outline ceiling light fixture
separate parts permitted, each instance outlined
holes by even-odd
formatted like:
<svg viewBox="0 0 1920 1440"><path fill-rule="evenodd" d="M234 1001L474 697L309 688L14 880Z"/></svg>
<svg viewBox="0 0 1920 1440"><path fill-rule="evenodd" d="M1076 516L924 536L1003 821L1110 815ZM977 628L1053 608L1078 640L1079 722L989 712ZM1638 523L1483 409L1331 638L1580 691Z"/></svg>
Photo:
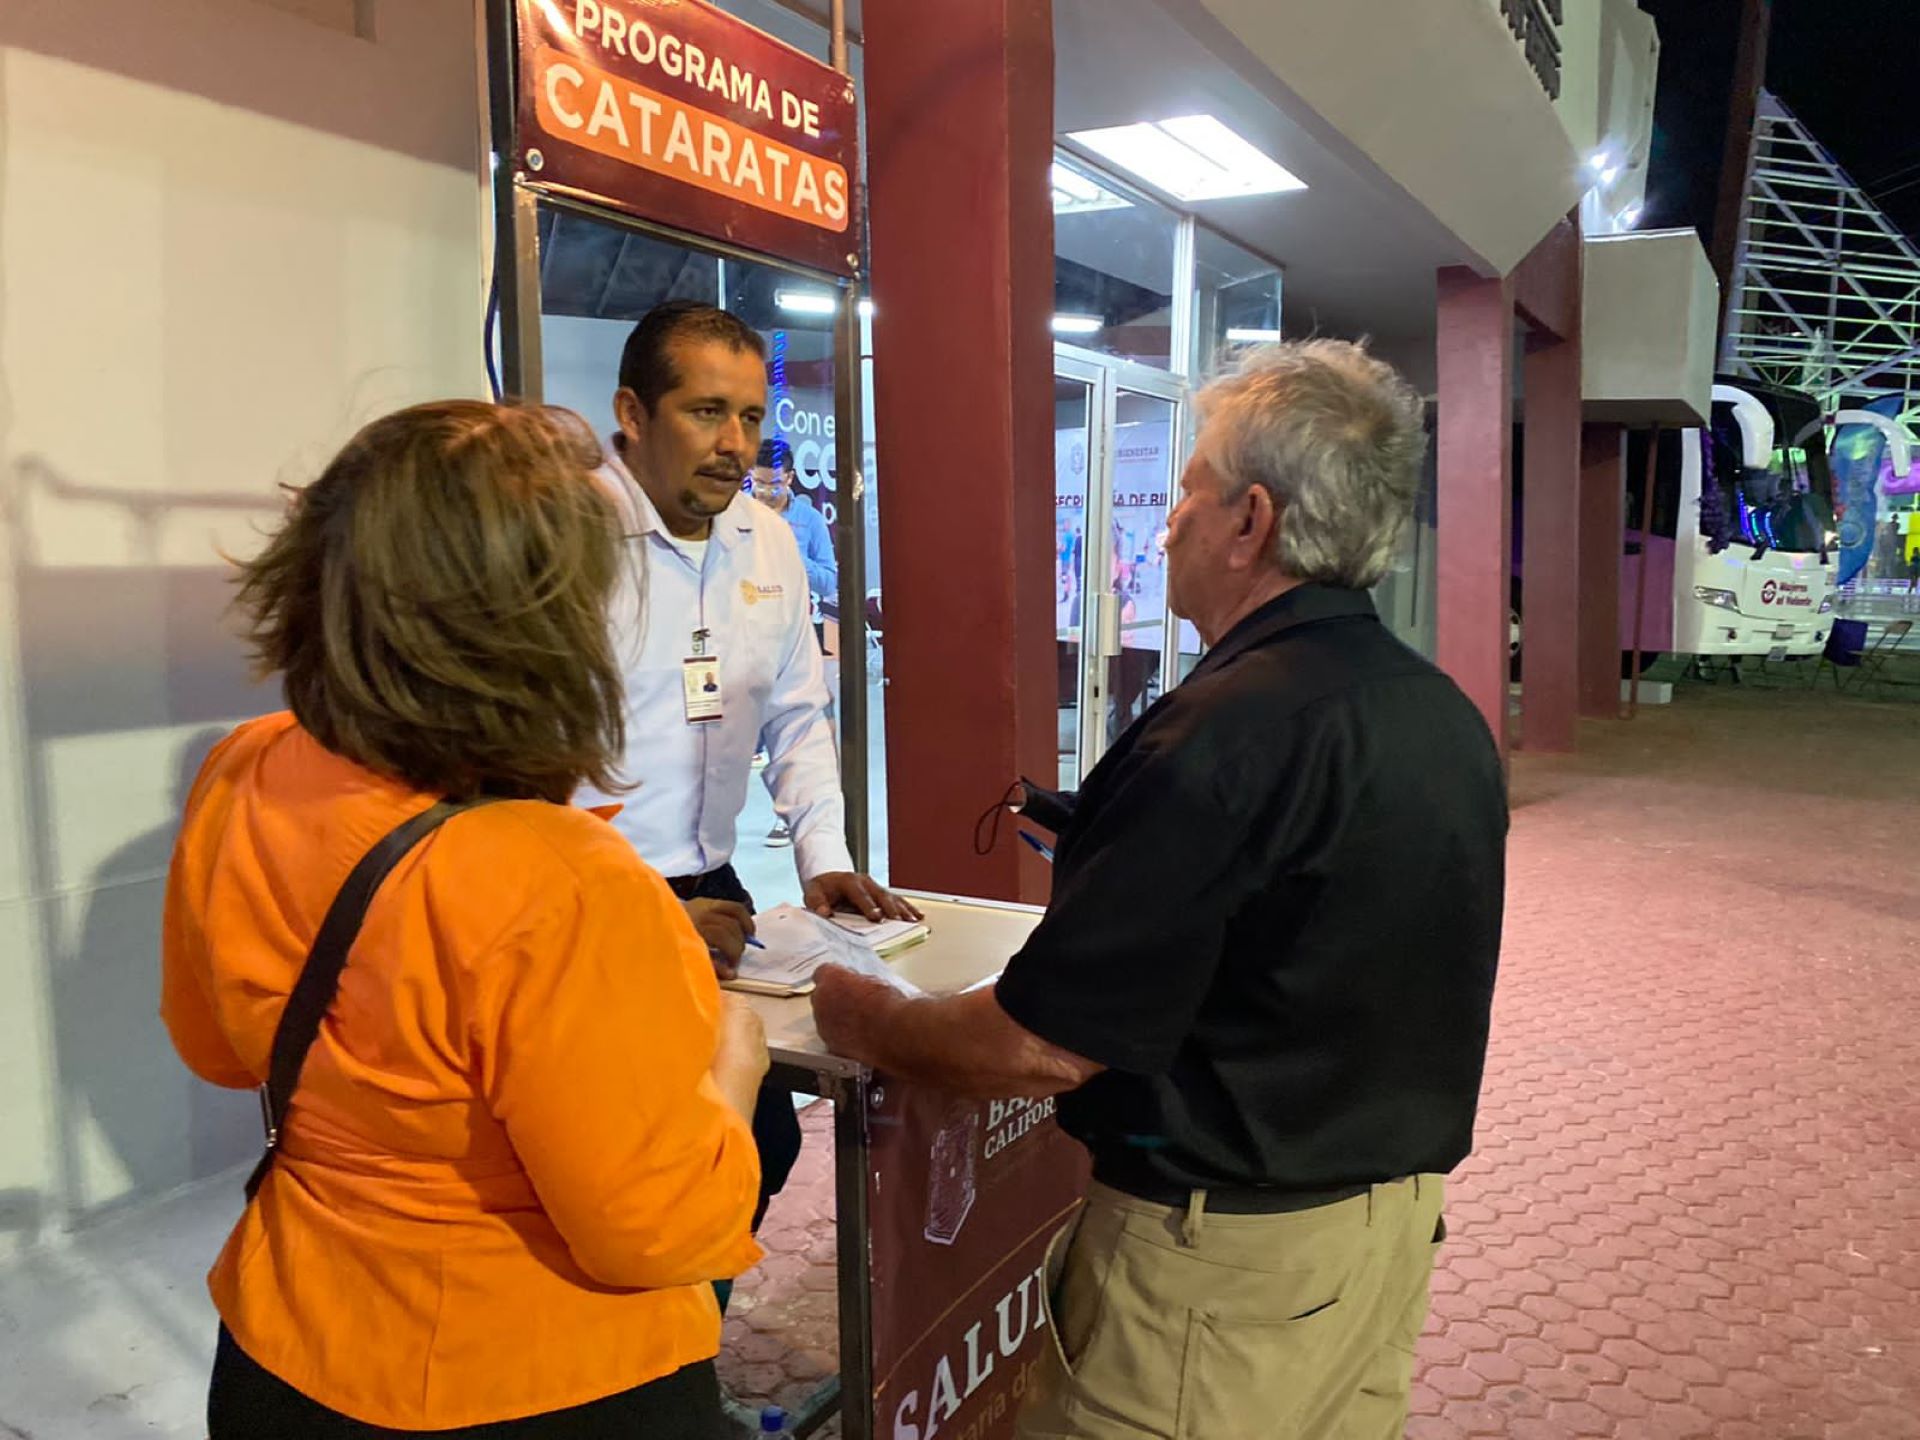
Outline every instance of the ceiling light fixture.
<svg viewBox="0 0 1920 1440"><path fill-rule="evenodd" d="M782 312L808 316L831 317L839 311L839 297L830 292L781 290L775 294L775 304ZM858 301L858 312L861 317L870 319L875 313L874 302L868 297Z"/></svg>
<svg viewBox="0 0 1920 1440"><path fill-rule="evenodd" d="M1082 214L1130 207L1130 202L1085 175L1056 161L1051 167L1052 208L1055 215Z"/></svg>
<svg viewBox="0 0 1920 1440"><path fill-rule="evenodd" d="M776 305L781 311L792 314L815 316L832 316L838 309L837 297L829 292L805 290L778 290L775 296Z"/></svg>
<svg viewBox="0 0 1920 1440"><path fill-rule="evenodd" d="M1596 150L1587 158L1587 166L1597 175L1601 174L1610 168L1610 151L1603 147Z"/></svg>
<svg viewBox="0 0 1920 1440"><path fill-rule="evenodd" d="M1185 203L1279 193L1307 188L1304 182L1212 115L1193 115L1145 123L1073 132L1067 137Z"/></svg>
<svg viewBox="0 0 1920 1440"><path fill-rule="evenodd" d="M1052 329L1055 334L1066 335L1094 335L1104 328L1105 322L1101 317L1075 314L1055 314L1052 318Z"/></svg>

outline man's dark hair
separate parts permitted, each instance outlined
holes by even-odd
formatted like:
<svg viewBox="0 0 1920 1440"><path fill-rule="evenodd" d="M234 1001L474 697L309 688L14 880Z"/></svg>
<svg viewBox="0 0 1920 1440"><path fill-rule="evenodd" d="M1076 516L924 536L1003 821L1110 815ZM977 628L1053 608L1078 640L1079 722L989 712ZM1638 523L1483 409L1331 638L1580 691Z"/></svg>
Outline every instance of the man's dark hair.
<svg viewBox="0 0 1920 1440"><path fill-rule="evenodd" d="M763 441L756 456L755 467L791 473L796 469L790 444L782 438L774 437Z"/></svg>
<svg viewBox="0 0 1920 1440"><path fill-rule="evenodd" d="M768 352L763 338L739 317L702 301L676 300L657 305L636 324L625 343L618 373L619 387L633 391L650 416L654 413L661 398L682 381L671 360L670 347L674 341L718 341L737 351L749 351L764 361Z"/></svg>

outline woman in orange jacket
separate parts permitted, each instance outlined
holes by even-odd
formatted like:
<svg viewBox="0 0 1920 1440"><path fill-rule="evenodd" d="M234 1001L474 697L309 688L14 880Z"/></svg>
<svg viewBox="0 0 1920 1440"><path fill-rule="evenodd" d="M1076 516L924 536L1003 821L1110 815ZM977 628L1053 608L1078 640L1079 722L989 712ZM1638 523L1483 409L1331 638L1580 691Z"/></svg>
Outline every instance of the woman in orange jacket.
<svg viewBox="0 0 1920 1440"><path fill-rule="evenodd" d="M170 874L164 937L164 1020L193 1072L226 1087L261 1085L288 997L343 880L382 837L443 799L498 801L456 814L403 857L376 891L293 1092L272 1164L209 1277L222 1324L209 1401L212 1440L310 1440L430 1432L468 1437L714 1437L721 1426L713 1367L721 1323L711 1283L750 1267L758 1173L748 1120L768 1058L753 1014L718 991L708 954L672 893L601 816L566 803L580 783L607 788L622 750L622 691L604 612L622 551L616 523L590 474L599 457L589 431L567 412L446 401L372 423L302 492L260 557L241 566L240 600L263 672L281 674L290 711L244 724L211 754L190 795Z"/></svg>

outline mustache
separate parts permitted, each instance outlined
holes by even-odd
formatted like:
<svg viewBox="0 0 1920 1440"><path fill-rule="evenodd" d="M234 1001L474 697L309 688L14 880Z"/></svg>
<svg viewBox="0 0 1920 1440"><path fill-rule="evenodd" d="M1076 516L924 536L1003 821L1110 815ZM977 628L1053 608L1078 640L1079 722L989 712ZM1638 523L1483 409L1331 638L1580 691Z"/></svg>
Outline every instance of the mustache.
<svg viewBox="0 0 1920 1440"><path fill-rule="evenodd" d="M743 480L746 472L744 468L730 465L702 466L696 473L702 476L734 482Z"/></svg>

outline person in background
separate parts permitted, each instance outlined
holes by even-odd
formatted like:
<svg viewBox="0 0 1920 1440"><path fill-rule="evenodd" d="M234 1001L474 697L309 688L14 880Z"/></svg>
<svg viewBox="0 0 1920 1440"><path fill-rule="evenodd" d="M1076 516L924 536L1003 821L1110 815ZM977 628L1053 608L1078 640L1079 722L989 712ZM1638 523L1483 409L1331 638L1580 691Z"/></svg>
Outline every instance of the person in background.
<svg viewBox="0 0 1920 1440"><path fill-rule="evenodd" d="M211 1272L210 1286L222 1321L208 1402L212 1440L347 1440L414 1432L495 1440L561 1440L617 1434L713 1440L722 1424L714 1367L721 1322L711 1285L752 1265L759 1173L748 1122L768 1058L754 1013L718 989L705 946L674 895L603 817L568 803L582 782L613 788L624 747L621 686L606 618L621 559L591 431L572 414L461 401L417 406L368 425L304 491L259 557L240 566L240 603L262 671L281 674L290 711L247 722L212 751L189 795L167 885L162 1014L179 1055L205 1081L240 1089L261 1085L286 1004L336 892L375 842L444 799L497 801L457 814L410 851L373 895L332 1007L301 1069L271 1166Z"/></svg>
<svg viewBox="0 0 1920 1440"><path fill-rule="evenodd" d="M617 769L633 790L613 824L685 902L722 978L732 978L752 929L753 900L731 863L757 745L768 751L764 777L779 816L790 828L804 905L823 916L845 908L872 918L919 918L918 911L854 868L847 846L839 769L820 652L809 618L807 577L792 530L744 491L742 482L757 453L768 400L764 340L738 317L709 305L675 300L657 307L636 324L624 347L613 404L619 427L600 475L634 564L613 605L613 645L623 671L627 744ZM801 1131L787 1091L765 1088L752 1117L764 1175L755 1228L792 1169L801 1148ZM743 1425L753 1417L729 1405Z"/></svg>
<svg viewBox="0 0 1920 1440"><path fill-rule="evenodd" d="M825 653L823 602L838 600L838 567L827 522L808 496L796 490L792 451L786 441L776 438L762 442L751 475L750 486L753 497L786 520L794 535L806 571L810 600L810 614L817 642ZM765 842L770 848L791 845L791 829L783 818L770 829ZM755 755L756 765L765 765L764 750Z"/></svg>
<svg viewBox="0 0 1920 1440"><path fill-rule="evenodd" d="M1092 1151L1094 1184L1077 1224L1054 1243L1052 1348L1017 1424L1023 1440L1258 1436L1281 1440L1384 1440L1401 1435L1441 1222L1444 1176L1470 1151L1500 938L1507 815L1502 761L1478 712L1445 675L1388 634L1369 600L1412 509L1424 441L1421 401L1389 368L1350 343L1323 340L1265 348L1201 394L1202 428L1167 535L1170 601L1211 647L1191 676L1135 722L1086 778L1058 840L1048 911L996 985L945 998L909 998L839 968L820 971L812 1007L831 1049L905 1079L977 1096L1060 1096L1060 1123Z"/></svg>

